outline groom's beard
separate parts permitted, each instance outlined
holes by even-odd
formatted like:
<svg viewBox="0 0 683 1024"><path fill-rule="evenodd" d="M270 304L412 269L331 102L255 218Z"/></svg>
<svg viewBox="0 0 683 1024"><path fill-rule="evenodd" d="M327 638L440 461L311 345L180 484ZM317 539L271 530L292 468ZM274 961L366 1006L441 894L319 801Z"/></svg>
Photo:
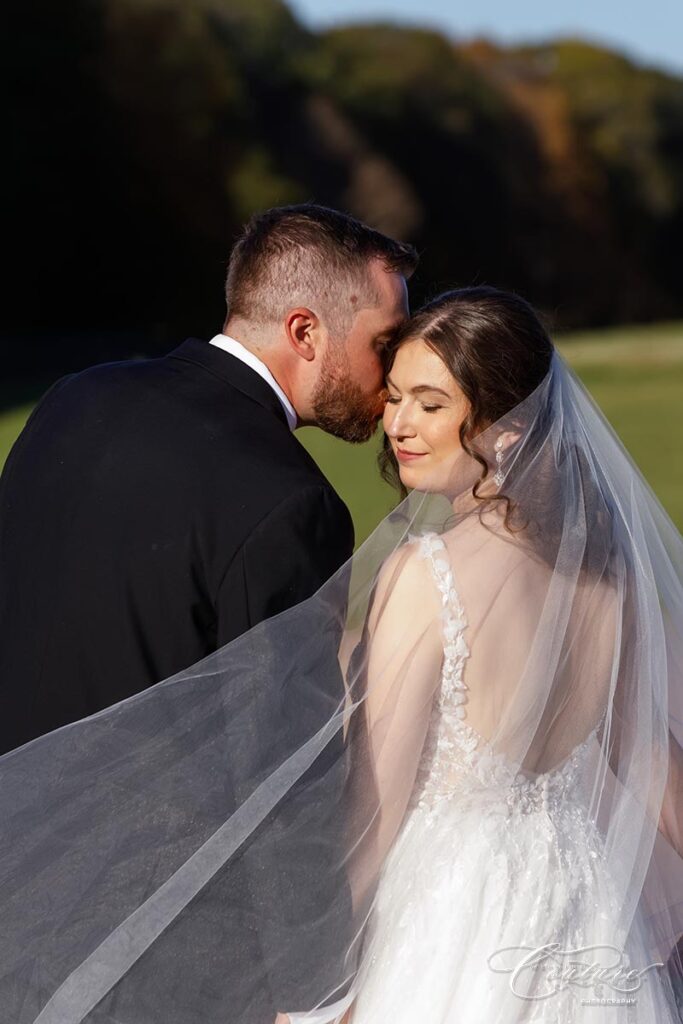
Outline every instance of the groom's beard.
<svg viewBox="0 0 683 1024"><path fill-rule="evenodd" d="M341 349L340 355L327 356L323 363L313 397L313 406L316 425L324 431L350 443L361 443L369 440L374 433L382 413L381 396L364 393L360 386L350 379L348 362Z"/></svg>

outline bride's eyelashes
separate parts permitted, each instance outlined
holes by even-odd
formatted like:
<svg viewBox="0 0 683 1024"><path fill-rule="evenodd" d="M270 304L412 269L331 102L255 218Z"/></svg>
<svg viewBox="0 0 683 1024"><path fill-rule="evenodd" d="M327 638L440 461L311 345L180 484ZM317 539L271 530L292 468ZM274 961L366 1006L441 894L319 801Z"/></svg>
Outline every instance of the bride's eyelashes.
<svg viewBox="0 0 683 1024"><path fill-rule="evenodd" d="M444 407L438 404L432 405L428 405L421 402L420 405L423 411L429 413L433 413ZM399 404L401 400L400 397L392 396L388 396L386 399L386 404L395 405Z"/></svg>

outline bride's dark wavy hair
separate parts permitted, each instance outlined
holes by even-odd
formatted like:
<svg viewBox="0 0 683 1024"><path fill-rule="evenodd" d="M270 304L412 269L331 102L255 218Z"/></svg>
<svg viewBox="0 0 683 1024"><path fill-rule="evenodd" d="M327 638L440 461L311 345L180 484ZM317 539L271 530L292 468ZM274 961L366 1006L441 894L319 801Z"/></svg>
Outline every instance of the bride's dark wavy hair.
<svg viewBox="0 0 683 1024"><path fill-rule="evenodd" d="M497 421L531 394L549 372L554 346L533 307L521 297L489 286L476 286L446 292L428 303L395 331L384 352L385 375L390 373L398 351L405 343L421 339L439 356L464 393L469 403L469 412L459 430L461 446L483 469L473 488L474 497L483 500L477 491L491 471L488 463L471 445L472 439L489 425ZM386 434L378 460L382 477L398 489L403 498L408 493L400 478L398 464ZM511 510L510 500L503 492L488 500L506 502L506 524Z"/></svg>

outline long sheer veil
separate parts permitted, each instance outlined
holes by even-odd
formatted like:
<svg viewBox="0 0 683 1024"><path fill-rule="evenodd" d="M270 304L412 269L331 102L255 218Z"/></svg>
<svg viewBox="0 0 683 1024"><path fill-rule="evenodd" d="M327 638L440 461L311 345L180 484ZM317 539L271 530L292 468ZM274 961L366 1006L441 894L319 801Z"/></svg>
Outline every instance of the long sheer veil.
<svg viewBox="0 0 683 1024"><path fill-rule="evenodd" d="M15 1024L218 1024L268 1021L268 1006L315 1022L336 1019L360 987L367 962L367 938L385 863L415 797L444 659L440 594L417 552L416 538L433 531L445 544L469 622L468 721L502 765L501 790L540 783L581 745L592 753L587 800L576 808L582 825L596 828L619 909L611 942L623 949L635 935L651 960L662 962L661 983L681 998L683 975L678 946L683 926L683 540L579 382L556 353L546 378L527 399L475 439L473 456L463 453L440 493L412 493L383 521L347 564L312 598L253 629L198 664L100 713L43 736L0 758L0 1017ZM487 467L489 483L497 467L495 442L504 432L512 441L502 454L499 500L473 497L472 486Z"/></svg>

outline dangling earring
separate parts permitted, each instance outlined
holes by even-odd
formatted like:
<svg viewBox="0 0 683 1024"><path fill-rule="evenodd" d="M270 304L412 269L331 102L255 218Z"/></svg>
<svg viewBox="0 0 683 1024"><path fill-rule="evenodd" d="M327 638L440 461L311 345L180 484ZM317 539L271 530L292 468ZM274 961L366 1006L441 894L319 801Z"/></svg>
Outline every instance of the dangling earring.
<svg viewBox="0 0 683 1024"><path fill-rule="evenodd" d="M503 443L502 438L499 437L495 443L494 447L496 453L495 458L497 466L497 470L493 478L495 483L499 487L504 483L505 476L502 470L503 452Z"/></svg>

